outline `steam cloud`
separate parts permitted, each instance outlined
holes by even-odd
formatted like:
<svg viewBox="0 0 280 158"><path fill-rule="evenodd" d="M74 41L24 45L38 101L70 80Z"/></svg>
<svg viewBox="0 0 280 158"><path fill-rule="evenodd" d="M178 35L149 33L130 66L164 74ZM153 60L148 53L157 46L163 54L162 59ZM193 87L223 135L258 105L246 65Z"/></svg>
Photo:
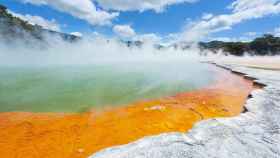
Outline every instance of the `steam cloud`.
<svg viewBox="0 0 280 158"><path fill-rule="evenodd" d="M140 46L133 44L128 47L128 44L116 38L106 38L100 35L95 35L84 37L78 40L70 42L65 40L59 34L46 32L41 33L41 35L35 38L33 34L15 28L16 36L20 36L22 38L12 38L9 34L5 36L5 34L0 32L0 65L13 66L21 66L32 65L36 66L61 65L73 65L106 64L111 64L134 63L139 62L143 63L148 62L160 62L164 64L176 63L178 61L185 61L186 63L189 61L214 60L221 59L240 59L238 58L230 56L226 57L223 55L227 53L221 51L215 54L208 50L201 51L196 44L192 44L186 49L182 49L174 47L165 47L160 49L155 47L156 43L152 41L145 42ZM5 28L2 24L0 30L7 30L11 28ZM250 60L254 60L251 56ZM249 57L245 58L249 60Z"/></svg>
<svg viewBox="0 0 280 158"><path fill-rule="evenodd" d="M193 52L198 52L198 49L194 48L188 51L179 50L172 47L160 49L155 48L154 42L146 43L138 47L133 45L129 48L126 43L114 38L109 39L101 36L85 37L83 39L73 42L65 41L60 36L52 35L46 33L43 37L43 41L33 39L28 34L24 34L24 41L23 39L4 41L0 41L0 61L1 65L61 65L90 64L94 64L108 62L115 62L115 63L144 61L157 62L163 61L170 62L178 60L197 59L199 55Z"/></svg>

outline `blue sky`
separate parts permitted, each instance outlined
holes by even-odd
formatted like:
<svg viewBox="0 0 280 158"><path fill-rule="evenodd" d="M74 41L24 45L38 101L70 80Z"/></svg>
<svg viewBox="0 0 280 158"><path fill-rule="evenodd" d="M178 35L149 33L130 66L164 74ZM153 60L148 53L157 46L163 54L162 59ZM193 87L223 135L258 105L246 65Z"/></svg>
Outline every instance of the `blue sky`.
<svg viewBox="0 0 280 158"><path fill-rule="evenodd" d="M59 31L68 33L75 32L80 32L83 34L87 34L97 32L106 36L117 36L118 34L113 29L115 25L127 25L134 31L133 36L147 34L154 34L160 37L164 37L173 34L180 35L184 33L189 25L195 25L203 21L202 17L206 14L210 14L214 17L222 15L232 15L234 11L228 7L236 1L234 0L200 0L191 3L186 0L186 2L178 3L174 0L170 5L163 6L164 9L159 11L153 8L150 8L142 10L137 8L137 6L133 6L134 9L121 9L117 7L109 9L104 5L98 1L93 2L93 5L99 9L97 10L103 10L110 14L117 11L119 15L111 19L110 20L110 24L102 25L89 23L89 20L78 17L80 16L73 15L73 12L66 10L62 10L55 4L48 4L48 0L46 0L47 3L43 5L39 5L33 2L39 2L44 0L27 0L28 4L25 0L0 0L0 3L6 6L13 12L24 16L28 14L32 16L39 16L50 21L55 19L55 23L59 25ZM240 22L234 22L234 24L229 24L231 28L212 32L210 29L204 36L203 40L215 38L227 38L231 39L248 38L253 38L267 32L274 33L279 26L280 17L278 13L271 13L259 18L252 18L248 17ZM276 0L265 0L273 5L278 5ZM251 0L256 1L257 5L262 5L262 3L267 3L263 0ZM247 5L241 1L243 0L236 0L243 5ZM84 1L91 1L89 0L81 0ZM107 0L108 4L111 1ZM68 8L71 9L72 6ZM207 19L206 21L211 21Z"/></svg>

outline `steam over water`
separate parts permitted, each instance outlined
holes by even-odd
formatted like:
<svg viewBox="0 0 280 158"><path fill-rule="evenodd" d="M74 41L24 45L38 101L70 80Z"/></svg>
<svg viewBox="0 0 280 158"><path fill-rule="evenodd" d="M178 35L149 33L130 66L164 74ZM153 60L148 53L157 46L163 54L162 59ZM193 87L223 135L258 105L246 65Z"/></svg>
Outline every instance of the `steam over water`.
<svg viewBox="0 0 280 158"><path fill-rule="evenodd" d="M110 44L105 42L95 41L92 43L78 43L71 45L65 44L51 47L45 51L31 51L28 49L6 49L8 53L0 53L3 56L0 68L0 111L22 111L45 112L79 112L88 110L93 107L98 108L106 106L110 106L123 105L138 101L158 98L173 95L180 92L192 90L208 85L212 80L212 73L206 64L198 63L195 57L171 50L156 50L151 47L137 48L126 48L115 42Z"/></svg>
<svg viewBox="0 0 280 158"><path fill-rule="evenodd" d="M48 111L63 112L74 112L87 110L88 108L98 106L127 104L133 101L148 99L171 95L179 92L191 90L207 85L211 80L211 76L210 72L205 65L200 65L195 63L191 63L187 66L183 63L170 64L166 63L136 63L121 66L111 65L98 65L76 66L46 67L26 67L22 68L16 67L2 67L0 73L1 77L0 82L0 111L27 111L44 112ZM205 74L202 79L201 74Z"/></svg>

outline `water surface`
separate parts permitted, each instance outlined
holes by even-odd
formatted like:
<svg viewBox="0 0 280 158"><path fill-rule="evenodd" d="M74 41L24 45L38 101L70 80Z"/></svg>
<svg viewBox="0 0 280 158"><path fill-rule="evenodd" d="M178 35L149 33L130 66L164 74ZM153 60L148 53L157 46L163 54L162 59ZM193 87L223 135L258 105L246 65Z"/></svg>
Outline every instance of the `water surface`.
<svg viewBox="0 0 280 158"><path fill-rule="evenodd" d="M158 98L176 94L185 91L189 91L203 87L211 83L213 79L213 75L207 64L203 64L194 62L179 61L175 63L161 62L149 62L121 63L107 64L64 66L0 66L0 111L4 112L17 111L46 112L80 112L85 111L93 107L98 108L106 106L112 106L123 105L138 101Z"/></svg>

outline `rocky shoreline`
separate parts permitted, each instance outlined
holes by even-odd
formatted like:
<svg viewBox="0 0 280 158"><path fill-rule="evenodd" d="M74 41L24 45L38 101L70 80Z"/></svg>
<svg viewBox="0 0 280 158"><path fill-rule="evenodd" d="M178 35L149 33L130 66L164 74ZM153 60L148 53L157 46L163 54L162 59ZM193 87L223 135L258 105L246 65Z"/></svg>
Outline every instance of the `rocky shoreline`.
<svg viewBox="0 0 280 158"><path fill-rule="evenodd" d="M106 149L95 154L90 158L177 158L210 158L241 158L239 157L254 158L276 158L280 157L280 98L280 75L279 71L255 69L248 67L234 65L218 64L218 65L237 73L240 73L248 78L255 79L255 83L259 85L264 86L263 89L254 90L248 98L246 105L246 113L243 113L239 116L231 118L219 118L198 122L193 129L187 133L172 133L162 134L158 136L147 137L130 144Z"/></svg>

